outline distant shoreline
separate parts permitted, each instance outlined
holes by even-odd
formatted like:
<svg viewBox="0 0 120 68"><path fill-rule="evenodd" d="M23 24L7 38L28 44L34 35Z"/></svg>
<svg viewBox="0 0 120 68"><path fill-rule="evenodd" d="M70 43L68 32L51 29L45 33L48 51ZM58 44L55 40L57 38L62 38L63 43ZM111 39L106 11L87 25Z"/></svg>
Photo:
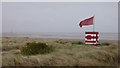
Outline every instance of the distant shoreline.
<svg viewBox="0 0 120 68"><path fill-rule="evenodd" d="M85 34L81 33L82 34L78 33L35 33L31 34L33 33L29 34L25 33L27 34L16 34L12 33L14 34L2 34L2 37L24 37L37 38L54 38L67 39L84 39L85 38ZM99 39L104 40L118 40L118 34L116 33L100 33L99 35Z"/></svg>
<svg viewBox="0 0 120 68"><path fill-rule="evenodd" d="M35 39L40 40L65 40L74 41L78 41L85 42L85 40L83 39L74 39L70 38L72 39L68 38L70 39L66 38L41 38L29 37L9 37L5 36L7 37L2 37L2 39L6 38L7 39L17 39L15 40L24 39L30 39L37 40ZM112 40L100 39L99 42L103 43L104 42L113 43L117 45L118 45L118 40ZM3 41L4 41L4 40L3 39Z"/></svg>

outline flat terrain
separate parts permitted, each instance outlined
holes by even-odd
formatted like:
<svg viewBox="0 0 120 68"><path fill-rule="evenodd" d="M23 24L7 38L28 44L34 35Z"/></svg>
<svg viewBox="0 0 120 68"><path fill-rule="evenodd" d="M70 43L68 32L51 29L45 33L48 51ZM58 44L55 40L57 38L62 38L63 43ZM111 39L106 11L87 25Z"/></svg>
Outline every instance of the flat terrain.
<svg viewBox="0 0 120 68"><path fill-rule="evenodd" d="M5 66L116 66L118 63L118 46L117 41L109 40L100 40L101 43L106 42L111 44L108 46L97 46L81 44L77 44L76 42L80 42L78 41L84 42L83 40L73 39L52 39L48 38L44 39L42 38L38 38L20 37L3 37L2 40L2 65ZM22 46L23 46L28 42L34 42L32 41L37 42L42 42L52 46L55 47L55 51L48 54L41 54L29 56L26 56L22 55L20 49L21 51Z"/></svg>

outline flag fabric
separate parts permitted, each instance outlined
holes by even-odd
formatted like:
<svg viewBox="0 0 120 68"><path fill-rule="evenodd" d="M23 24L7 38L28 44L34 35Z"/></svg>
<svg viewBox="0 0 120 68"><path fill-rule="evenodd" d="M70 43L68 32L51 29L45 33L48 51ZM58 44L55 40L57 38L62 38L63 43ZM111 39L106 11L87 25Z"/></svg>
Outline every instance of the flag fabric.
<svg viewBox="0 0 120 68"><path fill-rule="evenodd" d="M80 22L79 25L80 27L88 25L93 25L93 22L94 16L91 17L86 19Z"/></svg>

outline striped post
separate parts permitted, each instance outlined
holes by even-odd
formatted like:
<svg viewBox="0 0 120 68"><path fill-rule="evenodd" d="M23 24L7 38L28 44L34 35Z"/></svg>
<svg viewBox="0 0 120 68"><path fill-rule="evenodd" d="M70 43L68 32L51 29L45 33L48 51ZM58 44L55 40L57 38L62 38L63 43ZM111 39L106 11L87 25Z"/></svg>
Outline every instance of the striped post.
<svg viewBox="0 0 120 68"><path fill-rule="evenodd" d="M97 32L85 32L86 36L85 37L85 43L88 44L98 44L99 40L99 33Z"/></svg>

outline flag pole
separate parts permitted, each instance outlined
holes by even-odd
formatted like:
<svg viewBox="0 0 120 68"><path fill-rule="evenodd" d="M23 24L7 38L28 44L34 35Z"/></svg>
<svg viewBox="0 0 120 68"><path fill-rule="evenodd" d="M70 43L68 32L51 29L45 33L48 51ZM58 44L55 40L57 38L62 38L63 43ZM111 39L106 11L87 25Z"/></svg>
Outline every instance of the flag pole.
<svg viewBox="0 0 120 68"><path fill-rule="evenodd" d="M93 33L94 31L94 27L95 19L94 21L95 17L95 16L94 14L93 23Z"/></svg>

